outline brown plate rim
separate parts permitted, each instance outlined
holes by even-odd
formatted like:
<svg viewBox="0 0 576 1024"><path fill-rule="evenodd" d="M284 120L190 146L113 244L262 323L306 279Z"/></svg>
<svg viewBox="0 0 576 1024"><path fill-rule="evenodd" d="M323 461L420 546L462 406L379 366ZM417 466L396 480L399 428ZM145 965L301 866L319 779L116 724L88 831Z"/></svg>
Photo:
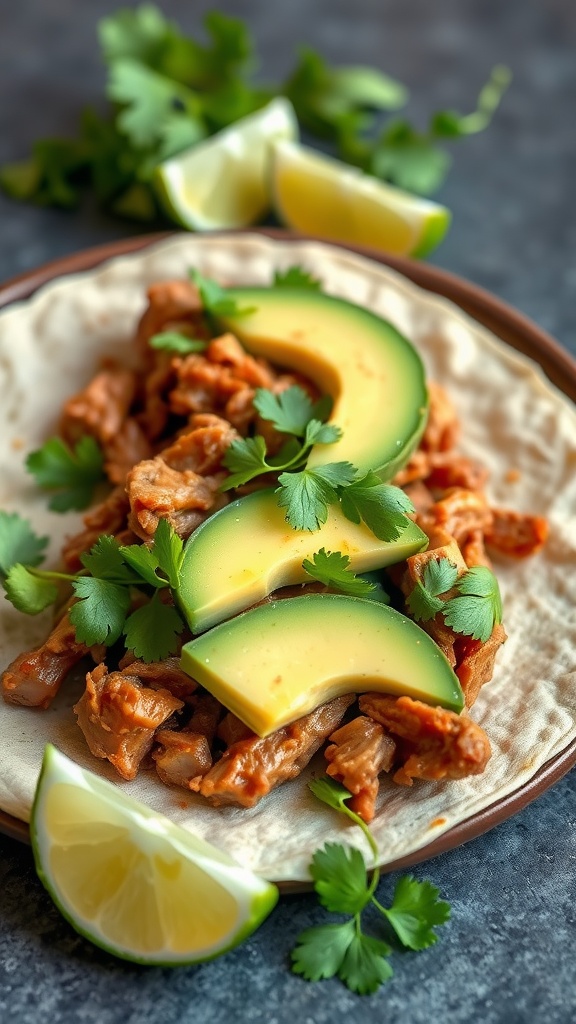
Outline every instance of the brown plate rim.
<svg viewBox="0 0 576 1024"><path fill-rule="evenodd" d="M576 361L560 344L523 314L478 286L438 267L386 254L373 248L327 243L372 259L391 268L420 287L449 300L512 347L537 362L547 377L567 396L576 402ZM451 850L481 835L521 810L563 777L576 763L576 739L544 764L532 778L511 793L471 816L421 848L384 866L386 872L403 869ZM113 258L136 252L171 236L171 231L115 241L68 255L12 278L0 286L0 308L28 298L39 289L56 278L90 270ZM30 842L28 823L0 810L0 833L21 841ZM287 242L312 241L328 241L321 238L273 228L262 228L249 231ZM302 891L310 887L305 883L281 882L280 887L284 893Z"/></svg>

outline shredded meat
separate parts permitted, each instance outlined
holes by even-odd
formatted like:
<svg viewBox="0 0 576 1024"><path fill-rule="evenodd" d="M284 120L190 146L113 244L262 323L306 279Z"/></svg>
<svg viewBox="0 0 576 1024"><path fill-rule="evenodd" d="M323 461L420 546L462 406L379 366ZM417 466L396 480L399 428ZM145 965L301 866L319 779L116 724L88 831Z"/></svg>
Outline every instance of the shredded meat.
<svg viewBox="0 0 576 1024"><path fill-rule="evenodd" d="M212 766L212 757L211 746L222 710L222 706L215 698L208 694L197 696L192 717L184 729L177 731L162 729L157 732L156 739L160 745L152 754L159 777L164 783L178 786L195 791L199 789L202 778Z"/></svg>
<svg viewBox="0 0 576 1024"><path fill-rule="evenodd" d="M442 387L434 382L428 382L429 406L428 419L421 443L421 448L427 452L444 452L450 450L456 442L459 432L459 423L455 408Z"/></svg>
<svg viewBox="0 0 576 1024"><path fill-rule="evenodd" d="M432 505L423 513L416 516L416 523L427 532L433 526L440 526L460 544L465 542L470 535L478 530L487 531L492 521L492 514L485 497L481 492L468 490L460 488L453 488L446 492L443 497Z"/></svg>
<svg viewBox="0 0 576 1024"><path fill-rule="evenodd" d="M347 708L355 700L354 695L346 695L335 699L316 709L312 713L264 738L254 736L238 741L230 747L203 778L199 791L215 805L235 804L246 807L253 806L274 787L287 780L296 778L308 763L321 744L340 722Z"/></svg>
<svg viewBox="0 0 576 1024"><path fill-rule="evenodd" d="M484 731L465 714L459 715L439 707L433 707L405 696L399 698L374 693L363 695L360 699L360 710L382 725L397 738L399 759L401 764L393 776L395 783L411 786L414 778L436 781L443 779L460 779L470 775L480 774L484 769L491 753L489 741Z"/></svg>
<svg viewBox="0 0 576 1024"><path fill-rule="evenodd" d="M234 743L254 735L246 724L239 719L233 712L227 712L218 725L217 734L218 739L222 741L226 747L231 747Z"/></svg>
<svg viewBox="0 0 576 1024"><path fill-rule="evenodd" d="M36 649L21 654L7 667L2 676L2 689L4 698L8 703L45 708L48 708L69 672L90 650L76 640L75 631L66 612L62 617L43 645Z"/></svg>
<svg viewBox="0 0 576 1024"><path fill-rule="evenodd" d="M203 336L202 319L203 310L199 290L189 281L181 280L154 283L147 291L148 305L140 320L137 331L136 342L140 357L145 363L154 357L155 352L148 344L150 338L159 333L170 329L196 337Z"/></svg>
<svg viewBox="0 0 576 1024"><path fill-rule="evenodd" d="M126 520L130 507L128 497L123 487L118 486L108 496L105 501L89 511L84 517L85 530L66 539L62 552L65 564L68 570L74 572L81 568L80 555L85 552L90 550L102 534L118 535L125 528Z"/></svg>
<svg viewBox="0 0 576 1024"><path fill-rule="evenodd" d="M511 557L520 558L531 556L540 550L548 536L548 524L545 518L502 509L494 509L492 519L486 530L485 535L486 544L494 550Z"/></svg>
<svg viewBox="0 0 576 1024"><path fill-rule="evenodd" d="M123 675L136 676L151 688L166 690L179 700L188 703L190 698L198 688L197 682L181 669L179 657L169 657L162 661L146 663L135 659L130 660L124 659L119 667Z"/></svg>
<svg viewBox="0 0 576 1024"><path fill-rule="evenodd" d="M331 745L326 748L325 757L329 763L326 770L328 774L344 785L354 795L348 806L368 823L374 818L374 808L379 786L378 775L383 771L389 772L392 767L396 748L395 742L386 733L381 725L369 718L360 716L341 727L329 737Z"/></svg>
<svg viewBox="0 0 576 1024"><path fill-rule="evenodd" d="M111 483L116 484L123 484L129 471L142 460L149 458L152 454L151 446L144 432L135 418L128 417L122 424L117 433L106 444L104 469Z"/></svg>
<svg viewBox="0 0 576 1024"><path fill-rule="evenodd" d="M482 686L492 678L497 651L507 638L502 624L496 624L489 639L483 643L468 637L461 637L457 643L457 665L455 670L463 690L467 707L471 707L475 701Z"/></svg>
<svg viewBox="0 0 576 1024"><path fill-rule="evenodd" d="M86 675L86 690L74 708L81 729L91 752L96 757L109 760L123 778L130 780L134 778L143 759L152 747L155 732L172 714L183 706L183 702L175 697L168 690L144 688L138 676L115 672L109 673L105 664L101 664Z"/></svg>

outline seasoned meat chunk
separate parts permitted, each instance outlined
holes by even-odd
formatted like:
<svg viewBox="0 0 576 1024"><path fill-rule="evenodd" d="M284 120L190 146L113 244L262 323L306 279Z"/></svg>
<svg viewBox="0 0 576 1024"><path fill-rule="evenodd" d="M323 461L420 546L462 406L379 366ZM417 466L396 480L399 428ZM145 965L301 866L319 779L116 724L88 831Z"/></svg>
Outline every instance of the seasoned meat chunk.
<svg viewBox="0 0 576 1024"><path fill-rule="evenodd" d="M152 747L155 732L173 713L183 707L183 703L166 690L143 687L138 676L115 672L109 673L105 664L101 664L86 675L86 690L74 708L81 729L92 753L96 757L109 760L123 778L130 780L135 777L142 760Z"/></svg>
<svg viewBox="0 0 576 1024"><path fill-rule="evenodd" d="M252 736L234 743L204 777L200 786L200 793L206 797L216 806L234 804L246 807L253 806L274 787L287 780L296 778L308 763L321 744L340 722L347 708L355 700L354 695L346 695L335 699L317 709L310 714L264 738Z"/></svg>
<svg viewBox="0 0 576 1024"><path fill-rule="evenodd" d="M492 519L485 532L485 539L488 546L498 552L514 558L522 558L530 556L538 552L546 541L549 530L547 520L540 516L526 514L504 509L493 509Z"/></svg>
<svg viewBox="0 0 576 1024"><path fill-rule="evenodd" d="M2 690L5 701L14 704L46 708L50 705L68 673L90 651L85 645L77 642L73 626L66 612L41 647L21 654L11 663L2 675Z"/></svg>
<svg viewBox="0 0 576 1024"><path fill-rule="evenodd" d="M429 412L426 426L421 443L421 448L428 452L445 452L452 448L456 442L459 432L459 423L456 411L452 403L443 388L431 380L428 384L429 402Z"/></svg>
<svg viewBox="0 0 576 1024"><path fill-rule="evenodd" d="M202 328L202 303L198 289L188 280L173 280L171 281L157 282L149 287L147 292L148 306L141 318L137 329L136 343L140 357L145 360L153 358L154 352L148 344L151 337L163 331L173 330L197 336Z"/></svg>
<svg viewBox="0 0 576 1024"><path fill-rule="evenodd" d="M90 550L102 534L109 534L115 536L124 530L130 507L128 497L123 487L118 486L111 491L106 500L87 513L84 517L85 529L79 533L67 538L63 550L63 556L67 569L73 572L81 568L80 555Z"/></svg>
<svg viewBox="0 0 576 1024"><path fill-rule="evenodd" d="M202 694L195 699L194 712L186 727L181 730L160 729L155 736L160 745L153 753L157 771L161 780L166 783L197 791L204 776L212 765L211 745L214 737L218 721L223 709L221 704L209 694Z"/></svg>
<svg viewBox="0 0 576 1024"><path fill-rule="evenodd" d="M457 659L456 672L463 690L467 707L471 707L477 697L482 686L492 678L496 655L500 646L504 643L507 638L504 628L501 624L495 624L490 637L483 643L470 637L461 637L456 645Z"/></svg>
<svg viewBox="0 0 576 1024"><path fill-rule="evenodd" d="M482 729L464 713L459 715L440 707L433 707L405 696L399 698L373 693L361 696L359 704L361 711L380 724L391 733L397 741L398 755L401 766L392 777L396 783L411 786L414 778L435 781L445 779L460 779L470 775L482 773L490 756L491 750L488 738Z"/></svg>
<svg viewBox="0 0 576 1024"><path fill-rule="evenodd" d="M368 823L374 816L374 808L379 786L378 775L383 771L389 772L392 767L396 746L393 740L378 723L365 716L359 716L338 729L329 737L331 745L326 748L325 757L329 763L326 770L328 774L344 785L354 795L347 805Z"/></svg>
<svg viewBox="0 0 576 1024"><path fill-rule="evenodd" d="M181 669L179 657L169 657L162 661L146 663L135 659L123 659L121 665L122 674L132 676L137 675L141 682L155 689L161 689L168 690L173 696L187 703L198 687L197 682Z"/></svg>
<svg viewBox="0 0 576 1024"><path fill-rule="evenodd" d="M66 441L73 444L83 435L89 434L104 446L117 435L127 417L136 393L136 377L135 372L110 359L83 390L69 399L65 404L60 425L62 435Z"/></svg>

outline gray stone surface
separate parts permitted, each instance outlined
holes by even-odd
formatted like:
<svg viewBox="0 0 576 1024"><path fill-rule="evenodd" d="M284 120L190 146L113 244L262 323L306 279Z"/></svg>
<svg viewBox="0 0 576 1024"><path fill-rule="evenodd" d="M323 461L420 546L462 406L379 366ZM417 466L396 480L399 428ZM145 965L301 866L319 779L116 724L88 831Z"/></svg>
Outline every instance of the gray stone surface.
<svg viewBox="0 0 576 1024"><path fill-rule="evenodd" d="M523 812L480 839L416 869L417 876L430 878L452 904L453 915L437 946L423 953L394 956L395 979L374 997L360 1000L334 980L310 986L288 972L289 951L301 929L328 919L310 895L286 898L253 939L224 958L198 967L174 971L138 968L115 961L75 935L60 917L34 875L30 849L0 837L0 1020L16 1020L23 1024L115 1024L261 1022L270 1024L378 1021L504 1024L569 1024L576 1019L576 986L574 970L576 842L576 778L573 773ZM432 261L486 287L525 312L575 353L576 223L573 194L576 171L576 137L573 130L576 93L576 11L571 0L350 0L296 0L284 5L266 0L230 0L221 7L249 19L259 42L263 74L276 77L288 69L295 44L309 42L335 61L375 63L412 86L411 114L421 124L439 106L469 108L491 65L506 62L514 69L514 84L490 131L454 147L453 171L439 196L454 210L454 228ZM21 157L38 136L72 131L81 106L101 99L103 76L94 40L97 17L121 5L105 0L22 0L16 5L0 0L0 161ZM131 225L111 220L88 206L76 214L19 206L0 196L0 280L76 249L135 233ZM162 6L192 30L210 4L171 1ZM394 879L384 879L379 889L382 901L390 894Z"/></svg>

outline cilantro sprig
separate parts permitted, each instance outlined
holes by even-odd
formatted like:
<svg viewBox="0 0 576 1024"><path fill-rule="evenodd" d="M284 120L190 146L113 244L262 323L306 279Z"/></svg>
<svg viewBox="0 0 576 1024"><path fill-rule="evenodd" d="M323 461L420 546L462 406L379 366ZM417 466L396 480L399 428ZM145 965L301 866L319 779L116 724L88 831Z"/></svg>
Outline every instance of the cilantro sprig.
<svg viewBox="0 0 576 1024"><path fill-rule="evenodd" d="M350 560L349 556L339 551L329 552L322 548L313 554L312 559L304 559L302 566L311 578L351 596L368 597L376 588L376 583L355 574L350 568Z"/></svg>
<svg viewBox="0 0 576 1024"><path fill-rule="evenodd" d="M418 580L407 598L407 606L412 616L418 621L428 621L441 612L446 624L456 632L484 642L488 640L496 624L502 622L502 602L497 580L493 572L486 566L474 566L459 576L457 567L449 558L432 558L424 567L422 582ZM445 600L439 596L453 589L458 593Z"/></svg>
<svg viewBox="0 0 576 1024"><path fill-rule="evenodd" d="M191 338L176 331L165 331L153 335L149 340L149 345L156 350L163 350L173 352L179 355L185 355L202 352L207 348L208 343L205 339Z"/></svg>
<svg viewBox="0 0 576 1024"><path fill-rule="evenodd" d="M394 950L386 939L367 934L363 929L362 913L370 905L377 909L389 931L404 948L416 951L426 949L437 941L435 927L445 923L451 914L449 904L439 899L439 890L428 881L420 882L408 875L398 879L390 907L383 906L376 898L375 893L379 880L378 868L368 880L366 863L360 850L335 843L327 843L313 855L310 871L319 901L329 912L348 915L350 919L341 923L324 925L307 929L300 934L292 954L292 970L307 980L316 981L336 976L353 991L362 995L373 993L394 975L388 958ZM347 816L361 828L375 858L379 850L367 824L346 805L352 794L331 779L321 778L308 784L314 795L329 806Z"/></svg>
<svg viewBox="0 0 576 1024"><path fill-rule="evenodd" d="M32 615L38 614L58 599L61 585L66 583L74 599L69 612L77 640L87 646L102 644L111 646L124 634L127 647L146 662L161 660L177 650L179 635L184 628L184 622L174 604L164 601L161 591L170 590L173 600L177 603L184 554L182 541L165 520L160 519L152 546L138 545L120 546L112 536L102 535L91 550L81 556L82 572L71 574L37 568L47 539L37 537L27 522L18 516L0 512L0 558L6 598L20 611Z"/></svg>
<svg viewBox="0 0 576 1024"><path fill-rule="evenodd" d="M407 526L406 516L414 510L411 501L401 489L384 483L373 471L363 475L349 461L339 461L313 467L306 466L313 445L335 443L341 436L341 430L334 424L324 422L331 413L332 400L326 396L314 403L302 388L295 385L276 395L267 389L257 389L253 403L262 418L272 423L278 431L291 436L276 455L269 458L265 439L261 436L234 440L225 453L223 464L231 472L222 486L223 490L240 487L261 474L278 473L278 505L286 510L286 520L296 530L315 532L328 519L328 506L339 503L344 515L354 523L364 522L379 539L392 542Z"/></svg>
<svg viewBox="0 0 576 1024"><path fill-rule="evenodd" d="M310 272L298 265L293 265L282 271L276 271L274 275L272 287L277 288L297 288L315 291L322 291L322 282Z"/></svg>
<svg viewBox="0 0 576 1024"><path fill-rule="evenodd" d="M0 167L0 186L15 199L68 208L79 204L84 187L90 188L99 202L119 216L150 222L161 214L152 181L157 164L190 148L221 129L258 109L277 95L290 98L302 125L319 137L328 139L339 157L404 188L427 193L439 187L451 163L444 146L487 127L511 78L507 68L495 68L487 84L481 89L476 110L464 116L448 109L434 114L426 131L418 131L408 120L388 117L408 102L408 89L376 68L361 66L331 67L319 53L308 47L301 48L285 80L263 85L254 82L255 46L246 22L216 11L207 12L203 20L204 34L187 35L155 5L146 2L134 8L120 9L101 19L98 25L99 42L107 72L105 93L110 106L102 113L88 107L82 112L76 138L44 138L35 143L29 158Z"/></svg>
<svg viewBox="0 0 576 1024"><path fill-rule="evenodd" d="M48 504L50 509L59 512L85 509L91 502L96 488L105 478L102 451L93 436L85 435L79 439L73 449L58 437L49 438L41 448L30 453L26 460L26 468L35 478L38 485L43 489L53 493Z"/></svg>

